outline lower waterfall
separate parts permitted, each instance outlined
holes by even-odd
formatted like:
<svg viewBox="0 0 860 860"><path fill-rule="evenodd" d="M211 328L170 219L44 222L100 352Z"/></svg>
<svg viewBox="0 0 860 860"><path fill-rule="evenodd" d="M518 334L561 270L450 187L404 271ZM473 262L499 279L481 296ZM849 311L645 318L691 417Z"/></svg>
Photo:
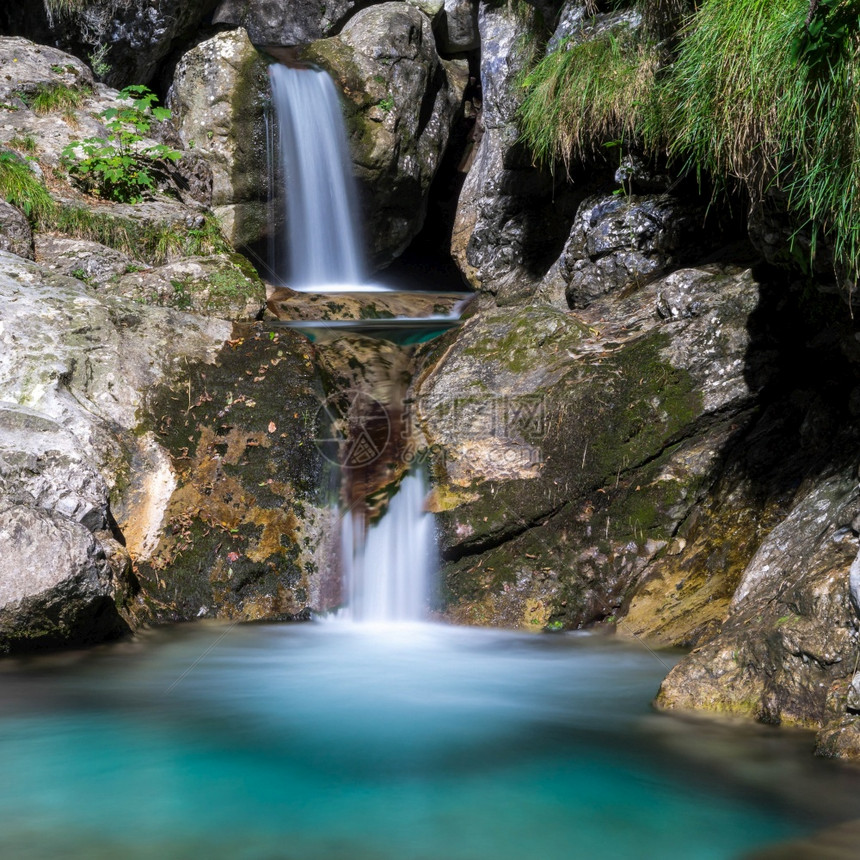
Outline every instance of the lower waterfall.
<svg viewBox="0 0 860 860"><path fill-rule="evenodd" d="M424 474L418 471L408 475L402 480L399 491L392 499L387 510L378 522L365 528L362 518L349 511L343 516L341 534L341 559L347 604L342 617L361 622L414 622L426 618L431 577L436 566L436 552L433 516L424 509L427 486Z"/></svg>

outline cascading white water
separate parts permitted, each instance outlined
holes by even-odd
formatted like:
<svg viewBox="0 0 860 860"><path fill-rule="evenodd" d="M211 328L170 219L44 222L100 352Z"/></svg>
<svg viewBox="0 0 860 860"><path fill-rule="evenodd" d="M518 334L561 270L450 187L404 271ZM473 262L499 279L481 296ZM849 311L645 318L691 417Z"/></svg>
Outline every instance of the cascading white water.
<svg viewBox="0 0 860 860"><path fill-rule="evenodd" d="M364 267L353 177L339 97L331 78L325 72L273 64L269 69L276 126L269 134L270 180L284 180L284 193L271 196L285 198L286 235L273 255L272 269L291 289L305 292L378 291L383 288L363 284ZM436 554L432 515L423 510L427 489L424 475L419 472L407 475L380 522L367 529L362 517L347 513L341 524L342 564L347 608L338 616L362 622L390 622L419 621L426 616L430 577L435 567ZM285 275L280 260L289 260L289 273ZM272 168L277 154L277 170Z"/></svg>
<svg viewBox="0 0 860 860"><path fill-rule="evenodd" d="M436 555L433 515L423 510L428 487L421 471L406 475L383 517L363 534L363 523L349 512L343 517L342 534L342 562L348 598L346 617L359 622L398 622L419 621L426 617L430 582L435 567Z"/></svg>
<svg viewBox="0 0 860 860"><path fill-rule="evenodd" d="M285 208L287 232L274 256L276 273L290 288L301 291L322 292L338 289L348 291L360 289L365 274L354 181L339 97L331 78L324 71L291 68L273 63L269 71L277 130L279 165L286 183ZM288 274L279 261L289 259Z"/></svg>

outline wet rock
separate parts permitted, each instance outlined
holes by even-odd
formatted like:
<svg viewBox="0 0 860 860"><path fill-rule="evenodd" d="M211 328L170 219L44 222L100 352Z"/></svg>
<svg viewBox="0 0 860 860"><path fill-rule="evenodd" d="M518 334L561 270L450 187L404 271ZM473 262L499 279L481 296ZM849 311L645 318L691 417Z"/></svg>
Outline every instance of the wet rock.
<svg viewBox="0 0 860 860"><path fill-rule="evenodd" d="M444 7L444 13L436 29L440 50L444 53L457 53L475 50L480 45L480 35L478 27L478 3L473 0L445 0Z"/></svg>
<svg viewBox="0 0 860 860"><path fill-rule="evenodd" d="M32 230L27 219L23 213L4 200L0 200L0 250L9 252L32 260L34 255Z"/></svg>
<svg viewBox="0 0 860 860"><path fill-rule="evenodd" d="M327 69L339 81L346 97L347 124L353 160L363 194L367 236L375 264L385 265L402 252L424 223L429 188L447 144L453 119L462 99L468 72L464 61L440 61L429 19L419 10L404 3L385 3L357 12L337 37L316 42L302 50L302 57Z"/></svg>
<svg viewBox="0 0 860 860"><path fill-rule="evenodd" d="M165 497L163 520L137 567L149 610L161 621L217 616L241 620L305 617L310 609L323 611L339 604L339 588L330 551L335 516L321 497L325 461L316 440L324 400L321 383L311 357L312 346L297 333L237 325L229 342L220 351L214 364L192 363L179 382L155 392L150 405L155 433L166 453L171 482Z"/></svg>
<svg viewBox="0 0 860 860"><path fill-rule="evenodd" d="M851 598L856 612L860 615L860 553L851 566L849 573L849 583Z"/></svg>
<svg viewBox="0 0 860 860"><path fill-rule="evenodd" d="M562 6L554 32L547 44L546 53L557 50L561 43L566 40L573 43L581 43L623 25L633 28L640 27L641 17L637 11L628 9L595 13L589 5L575 0L569 0Z"/></svg>
<svg viewBox="0 0 860 860"><path fill-rule="evenodd" d="M120 614L128 582L116 581L104 550L88 528L57 512L15 504L1 503L0 544L4 550L0 557L0 654L93 643L129 632L129 627Z"/></svg>
<svg viewBox="0 0 860 860"><path fill-rule="evenodd" d="M283 320L362 320L389 319L397 317L417 317L448 316L468 304L471 297L460 294L428 294L400 292L324 294L298 293L288 289L278 288L268 298L268 309L271 316Z"/></svg>
<svg viewBox="0 0 860 860"><path fill-rule="evenodd" d="M234 245L249 244L266 234L268 184L264 109L269 97L269 89L266 60L252 45L244 29L221 33L196 45L180 59L165 103L171 110L185 149L191 148L211 166L213 178L211 201L227 236Z"/></svg>
<svg viewBox="0 0 860 860"><path fill-rule="evenodd" d="M546 277L550 288L560 289L563 283L568 306L582 309L597 297L613 291L634 288L657 278L678 265L678 255L693 239L703 216L703 212L668 195L650 196L601 195L589 198L580 206L568 240L560 257Z"/></svg>
<svg viewBox="0 0 860 860"><path fill-rule="evenodd" d="M860 672L853 677L846 702L846 708L850 711L860 714Z"/></svg>
<svg viewBox="0 0 860 860"><path fill-rule="evenodd" d="M578 317L544 305L483 310L427 350L414 384L415 417L433 461L445 567L442 600L447 615L461 622L530 627L554 624L574 627L618 616L625 594L669 543L709 484L734 421L750 407L752 395L742 359L749 347L748 321L759 300L759 286L746 271L707 267L681 271L628 297L604 298ZM701 304L703 314L663 320L656 311L660 290L680 289L680 282Z"/></svg>
<svg viewBox="0 0 860 860"><path fill-rule="evenodd" d="M287 3L280 3L266 0L221 0L214 14L213 23L230 24L245 28L254 44L284 46L299 45L325 37L334 32L357 3L353 0L337 0L324 4L303 0Z"/></svg>
<svg viewBox="0 0 860 860"><path fill-rule="evenodd" d="M0 13L0 31L56 46L91 64L101 80L114 87L121 88L130 84L149 84L170 52L193 36L200 24L214 10L217 0L152 0L148 3L119 3L114 0L89 0L80 4L14 4Z"/></svg>

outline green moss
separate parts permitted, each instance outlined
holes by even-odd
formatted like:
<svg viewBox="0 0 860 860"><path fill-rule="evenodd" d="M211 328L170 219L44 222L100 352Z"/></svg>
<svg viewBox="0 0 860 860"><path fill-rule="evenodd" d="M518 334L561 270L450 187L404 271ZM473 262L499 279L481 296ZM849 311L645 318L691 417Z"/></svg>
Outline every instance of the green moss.
<svg viewBox="0 0 860 860"><path fill-rule="evenodd" d="M395 315L389 311L384 309L378 309L374 302L370 302L360 307L359 319L391 319L395 318Z"/></svg>
<svg viewBox="0 0 860 860"><path fill-rule="evenodd" d="M486 336L472 342L463 350L464 354L479 360L501 363L508 371L519 373L540 367L544 364L548 349L558 350L561 340L567 346L572 346L581 338L586 329L584 325L553 308L546 306L533 306L520 309L513 316L505 310L486 316Z"/></svg>

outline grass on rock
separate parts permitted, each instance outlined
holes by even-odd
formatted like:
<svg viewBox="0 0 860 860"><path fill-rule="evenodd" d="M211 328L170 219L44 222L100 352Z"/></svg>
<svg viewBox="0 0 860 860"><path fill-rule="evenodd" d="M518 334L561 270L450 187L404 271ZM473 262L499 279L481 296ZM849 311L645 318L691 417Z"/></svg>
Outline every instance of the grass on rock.
<svg viewBox="0 0 860 860"><path fill-rule="evenodd" d="M855 282L860 272L860 2L856 0L821 0L812 8L808 0L703 0L690 15L684 0L641 0L637 5L647 25L635 32L621 25L580 44L575 36L536 63L520 81L526 92L519 116L522 135L538 162L572 164L612 141L635 142L653 154L664 150L680 165L716 178L735 177L745 184L753 200L759 200L774 186L785 192L796 227L811 233L813 258L822 235L834 251L837 273ZM654 32L669 25L682 28L672 37L657 44Z"/></svg>

